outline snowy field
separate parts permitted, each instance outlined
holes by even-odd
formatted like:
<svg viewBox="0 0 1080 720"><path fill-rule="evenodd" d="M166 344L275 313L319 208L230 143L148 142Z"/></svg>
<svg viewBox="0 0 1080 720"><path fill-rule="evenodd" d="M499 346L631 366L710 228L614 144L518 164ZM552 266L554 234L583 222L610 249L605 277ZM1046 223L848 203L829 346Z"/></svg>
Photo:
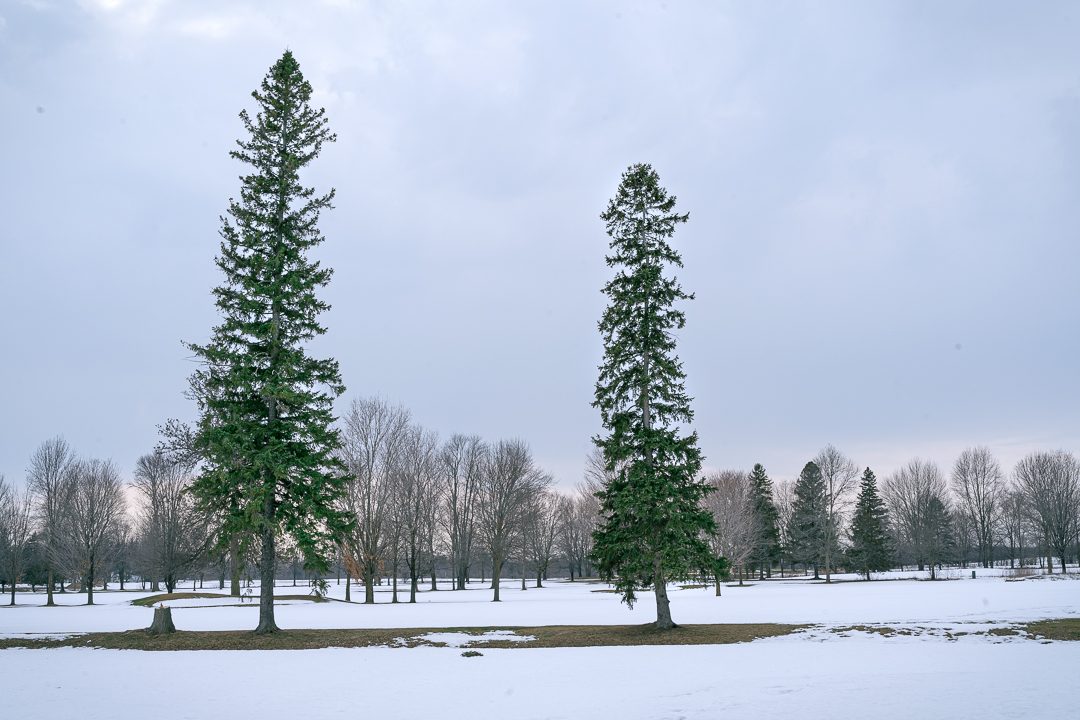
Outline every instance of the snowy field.
<svg viewBox="0 0 1080 720"><path fill-rule="evenodd" d="M908 579L822 584L802 579L774 580L725 589L720 599L710 589L672 589L672 615L681 623L808 623L817 626L805 633L735 645L482 650L482 657L462 658L460 636L435 633L451 647L329 649L294 651L145 652L74 648L0 651L0 707L20 718L57 717L76 708L83 718L113 718L121 704L125 713L153 713L155 718L274 717L345 717L371 712L387 718L451 717L588 718L612 715L628 718L798 717L1043 718L1080 717L1080 705L1068 690L1080 665L1080 644L960 633L1032 620L1080 616L1080 578L1053 576L1010 580L981 569L973 581L968 570L940 583ZM487 588L420 593L417 605L390 605L388 588L379 588L376 605L287 601L277 608L278 624L285 628L441 627L570 624L643 624L654 619L649 593L631 612L600 584L552 581L546 588L521 591L519 583L505 581L500 604L491 604ZM64 608L39 608L45 596L19 592L17 608L0 607L0 637L142 628L150 623L151 609L129 604L146 592L94 593L99 606L85 608L83 594L57 595ZM177 629L251 629L258 613L252 602L236 606L231 599L172 601ZM859 631L836 632L843 626L878 624L911 629L913 634L887 637ZM344 588L331 583L332 597L342 597ZM304 592L283 583L279 594Z"/></svg>

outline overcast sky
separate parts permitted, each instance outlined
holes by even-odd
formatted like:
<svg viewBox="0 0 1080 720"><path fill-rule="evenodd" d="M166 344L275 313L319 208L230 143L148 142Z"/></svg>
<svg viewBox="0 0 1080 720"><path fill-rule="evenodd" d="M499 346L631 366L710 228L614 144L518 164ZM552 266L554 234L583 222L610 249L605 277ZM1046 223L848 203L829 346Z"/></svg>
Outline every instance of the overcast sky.
<svg viewBox="0 0 1080 720"><path fill-rule="evenodd" d="M1080 449L1080 282L1080 8L1074 3L932 3L506 2L500 3L95 1L1 0L0 28L0 473L21 482L29 454L44 439L62 433L82 455L113 458L126 474L156 440L156 425L171 417L193 419L193 406L183 395L193 364L181 341L204 341L216 319L212 301L220 214L237 190L241 166L226 155L242 131L237 115L280 52L292 48L338 136L306 176L318 188L337 188L337 208L324 216L322 258L337 270L326 296L333 306L315 351L340 360L349 399L376 394L408 406L418 421L438 431L524 438L563 486L577 483L599 416L590 406L601 347L596 325L603 307L607 239L599 216L629 163L651 162L690 219L673 239L685 262L682 284L696 294L679 340L707 468L742 467L762 461L776 479L790 478L827 442L884 475L915 455L949 466L961 448L988 444L1007 466L1033 448Z"/></svg>

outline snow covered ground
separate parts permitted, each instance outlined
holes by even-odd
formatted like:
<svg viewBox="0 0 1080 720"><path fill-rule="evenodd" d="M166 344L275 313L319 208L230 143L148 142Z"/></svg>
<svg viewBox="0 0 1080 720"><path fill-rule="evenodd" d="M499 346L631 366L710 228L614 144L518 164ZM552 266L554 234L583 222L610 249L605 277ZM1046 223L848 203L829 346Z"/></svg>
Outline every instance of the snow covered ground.
<svg viewBox="0 0 1080 720"><path fill-rule="evenodd" d="M980 570L978 576L937 583L899 579L868 583L842 582L826 585L795 579L758 582L743 588L725 587L721 599L710 588L672 590L673 614L677 622L798 622L825 626L809 632L737 645L481 650L482 657L462 657L460 647L330 649L298 651L147 652L72 649L0 651L0 707L20 718L57 717L74 709L86 720L153 711L155 718L350 716L368 712L394 718L448 717L585 718L614 715L626 718L796 717L800 718L1063 718L1080 716L1079 706L1068 690L1080 665L1080 644L973 635L953 639L933 631L889 638L862 632L837 633L834 626L883 623L897 628L966 627L1080 615L1080 577L1036 577L1012 582ZM388 591L380 589L377 606L295 601L277 608L278 623L286 628L409 627L648 623L654 616L648 593L631 612L600 584L553 582L540 591L507 581L502 588L503 603L492 605L487 589L420 594L417 605L390 605ZM130 629L148 626L152 610L129 604L148 593L95 593L99 607L75 606L85 595L58 596L66 607L42 608L43 596L19 593L19 607L0 609L0 636ZM172 602L178 629L246 629L254 627L257 610L249 603L239 607L210 600ZM340 597L344 589L331 583L332 596ZM277 592L297 593L289 584Z"/></svg>

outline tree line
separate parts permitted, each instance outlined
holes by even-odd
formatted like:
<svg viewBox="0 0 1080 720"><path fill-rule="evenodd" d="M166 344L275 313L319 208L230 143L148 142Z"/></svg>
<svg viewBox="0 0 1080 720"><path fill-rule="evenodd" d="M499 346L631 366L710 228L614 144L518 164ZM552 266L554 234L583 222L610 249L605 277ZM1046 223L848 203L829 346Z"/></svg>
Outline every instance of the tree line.
<svg viewBox="0 0 1080 720"><path fill-rule="evenodd" d="M705 499L716 519L717 531L712 539L713 553L726 557L741 578L750 573L763 578L788 566L829 580L837 569L860 573L870 580L872 572L909 566L932 573L945 565L990 567L1007 561L1010 568L1036 562L1052 573L1056 562L1062 572L1080 550L1080 464L1072 454L1062 451L1029 453L1007 474L987 447L966 448L955 461L947 479L936 463L915 458L880 482L870 468L862 469L831 444L806 463L796 480L773 485L760 463L749 473L725 470L708 475L707 482L714 491Z"/></svg>
<svg viewBox="0 0 1080 720"><path fill-rule="evenodd" d="M374 586L390 583L392 602L398 602L398 579L405 582L403 601L414 602L424 577L434 589L462 590L481 579L498 602L500 581L508 569L539 588L554 569L571 578L592 574L591 542L598 515L597 477L586 477L573 492L561 491L537 465L526 442L516 439L487 442L475 435L456 434L440 442L435 434L414 422L408 410L378 398L354 399L341 421L342 446L337 455L347 470L345 489L337 507L357 520L336 538L331 569L345 578L345 600L351 600L354 582L362 589L362 603L375 603ZM208 576L236 597L258 568L253 534L226 534L227 513L204 511L192 490L200 467L178 438L175 422L159 447L139 458L128 483L112 461L81 459L62 437L43 442L31 456L24 490L0 480L0 580L15 605L15 582L46 588L46 604L54 605L53 591L75 589L87 593L87 604L94 604L93 589L134 582L171 593L185 580L202 584ZM326 573L310 566L299 547L285 543L276 579L322 580Z"/></svg>

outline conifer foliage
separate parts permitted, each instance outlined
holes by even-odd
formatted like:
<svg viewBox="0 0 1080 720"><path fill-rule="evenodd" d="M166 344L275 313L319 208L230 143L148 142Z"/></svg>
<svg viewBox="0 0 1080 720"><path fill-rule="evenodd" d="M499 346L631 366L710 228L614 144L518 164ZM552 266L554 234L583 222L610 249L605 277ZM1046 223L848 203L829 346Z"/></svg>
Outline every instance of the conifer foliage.
<svg viewBox="0 0 1080 720"><path fill-rule="evenodd" d="M607 434L594 440L601 450L610 478L599 493L602 521L594 535L594 557L601 576L614 583L628 605L635 603L637 590L653 587L657 603L657 628L673 628L665 584L713 564L704 535L714 530L713 519L700 503L709 489L698 477L702 461L696 434L680 430L693 420L681 362L675 354L675 331L684 327L685 315L674 304L692 298L665 270L670 266L682 267L681 257L667 241L689 216L675 212L676 199L661 186L658 175L648 164L635 164L625 172L614 198L601 216L611 239L607 265L616 269L615 277L602 288L610 301L599 324L605 348L593 405L598 408Z"/></svg>
<svg viewBox="0 0 1080 720"><path fill-rule="evenodd" d="M891 539L888 533L888 518L885 504L878 493L875 475L870 468L866 468L861 479L860 488L851 525L850 536L851 545L848 551L848 561L852 569L864 574L868 581L872 572L888 570L891 566L893 551Z"/></svg>
<svg viewBox="0 0 1080 720"><path fill-rule="evenodd" d="M750 499L754 521L754 546L750 560L757 565L759 577L764 578L766 574L771 574L771 566L779 557L780 548L779 517L773 498L772 483L763 465L756 463L749 476L750 488Z"/></svg>
<svg viewBox="0 0 1080 720"><path fill-rule="evenodd" d="M790 550L794 562L813 568L815 578L819 578L819 569L824 561L827 538L826 525L828 518L826 503L826 488L820 469L816 463L811 461L806 464L795 484L793 505L789 528Z"/></svg>
<svg viewBox="0 0 1080 720"><path fill-rule="evenodd" d="M215 260L225 279L213 292L221 318L207 345L188 345L203 363L190 382L201 413L195 440L205 467L192 488L202 507L223 516L222 544L236 537L253 537L257 544L261 585L259 633L276 632L273 599L277 539L283 535L293 539L312 569L325 569L332 536L348 524L349 517L334 509L344 487L343 469L333 453L339 444L331 403L343 390L337 361L310 357L304 345L325 331L317 317L329 307L315 292L329 282L332 271L309 257L309 251L324 240L317 224L322 211L331 207L334 191L321 195L301 184L300 173L335 136L329 131L323 110L309 106L312 89L288 50L272 67L253 96L258 108L254 119L245 111L239 114L248 135L230 155L248 167L241 179L240 200L230 200L227 218L222 218L220 256Z"/></svg>

